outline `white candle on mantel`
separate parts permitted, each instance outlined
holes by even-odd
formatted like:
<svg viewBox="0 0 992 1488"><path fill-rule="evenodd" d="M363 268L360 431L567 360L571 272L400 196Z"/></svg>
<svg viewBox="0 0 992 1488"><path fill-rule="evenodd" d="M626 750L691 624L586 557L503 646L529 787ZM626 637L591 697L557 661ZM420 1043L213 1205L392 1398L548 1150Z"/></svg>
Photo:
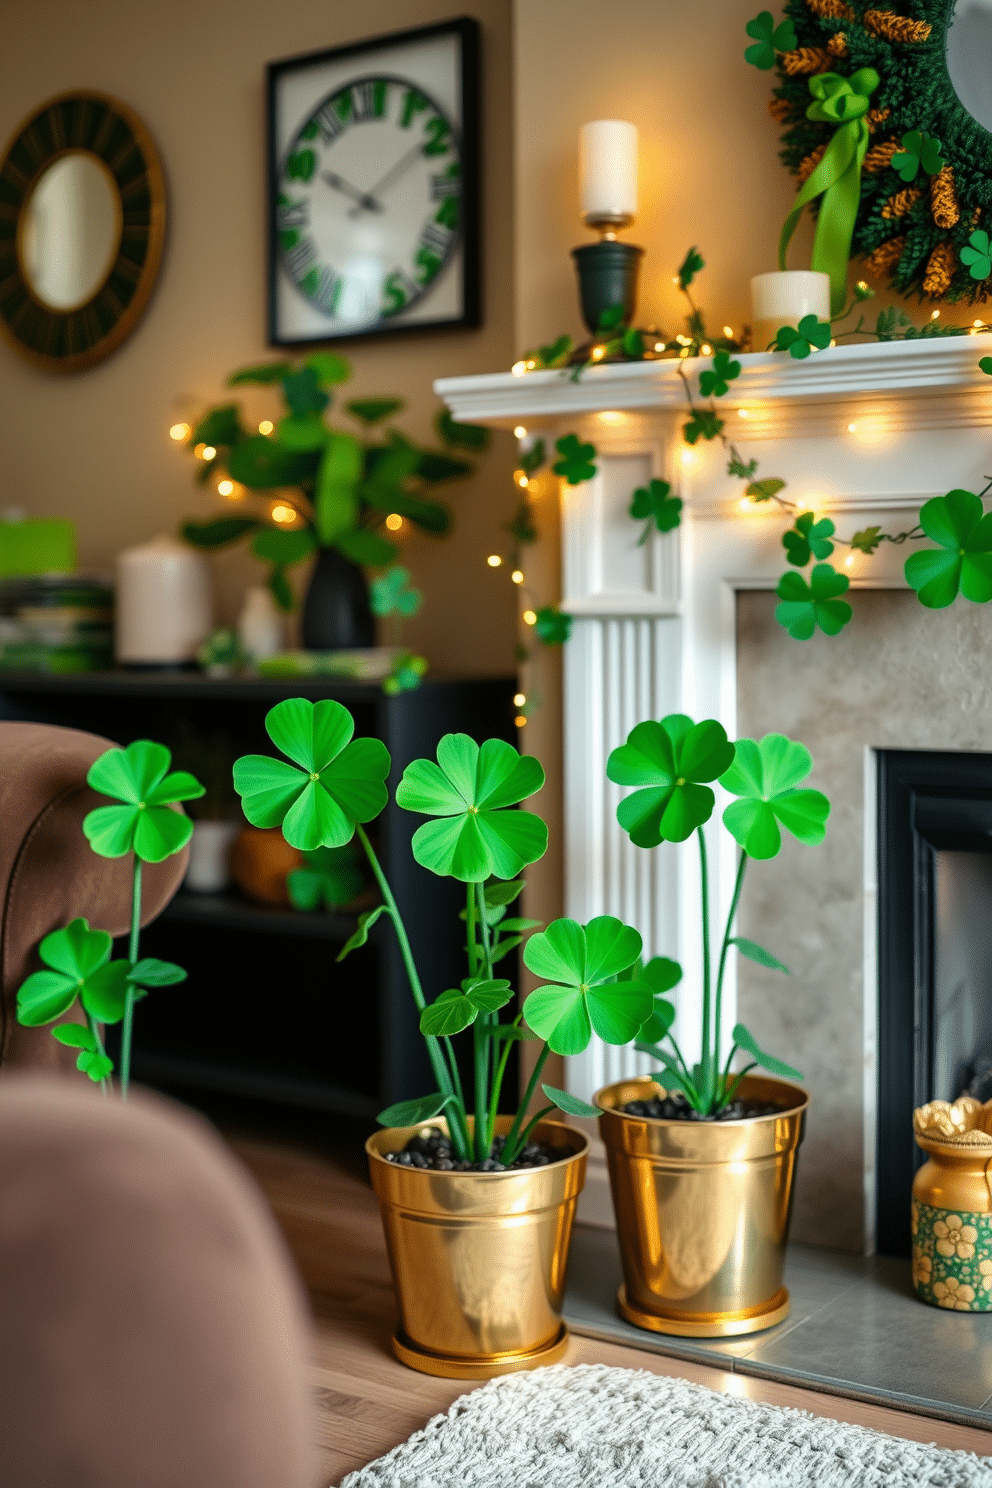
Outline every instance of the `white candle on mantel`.
<svg viewBox="0 0 992 1488"><path fill-rule="evenodd" d="M606 217L635 216L637 207L637 156L638 134L636 126L627 122L615 120L599 120L584 124L580 131L580 192L583 217L589 220Z"/></svg>

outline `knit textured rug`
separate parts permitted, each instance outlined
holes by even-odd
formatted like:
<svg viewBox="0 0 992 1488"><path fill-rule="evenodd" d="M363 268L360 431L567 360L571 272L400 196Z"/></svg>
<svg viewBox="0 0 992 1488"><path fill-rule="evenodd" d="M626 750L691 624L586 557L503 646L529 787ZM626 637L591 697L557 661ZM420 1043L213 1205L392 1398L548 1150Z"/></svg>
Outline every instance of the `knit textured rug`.
<svg viewBox="0 0 992 1488"><path fill-rule="evenodd" d="M340 1488L992 1488L992 1458L920 1444L791 1409L761 1404L654 1373L597 1366L555 1367L502 1377L464 1396L394 1451L345 1478Z"/></svg>

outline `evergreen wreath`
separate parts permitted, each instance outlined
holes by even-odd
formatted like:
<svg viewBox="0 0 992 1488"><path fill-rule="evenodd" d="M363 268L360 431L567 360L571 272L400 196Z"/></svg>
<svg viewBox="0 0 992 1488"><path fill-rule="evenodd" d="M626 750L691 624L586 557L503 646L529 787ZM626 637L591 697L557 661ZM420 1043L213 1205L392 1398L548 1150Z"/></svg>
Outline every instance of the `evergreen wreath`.
<svg viewBox="0 0 992 1488"><path fill-rule="evenodd" d="M830 125L807 120L811 76L831 72L846 78L867 67L880 75L867 118L871 141L862 166L860 196L851 253L863 258L866 275L887 281L904 295L937 300L976 302L989 298L992 263L987 253L992 216L992 135L968 113L954 91L946 63L947 30L953 19L954 0L910 0L900 13L876 0L789 0L784 9L795 30L780 27L764 44L774 50L779 83L769 104L773 117L783 124L781 159L802 186L822 156L833 131Z"/></svg>

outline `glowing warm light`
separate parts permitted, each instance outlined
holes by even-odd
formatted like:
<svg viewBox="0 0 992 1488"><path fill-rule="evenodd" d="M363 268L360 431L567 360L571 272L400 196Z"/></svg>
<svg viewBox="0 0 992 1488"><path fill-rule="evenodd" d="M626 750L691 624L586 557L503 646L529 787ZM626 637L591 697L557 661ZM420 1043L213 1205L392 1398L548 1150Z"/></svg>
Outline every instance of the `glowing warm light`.
<svg viewBox="0 0 992 1488"><path fill-rule="evenodd" d="M609 426L614 426L621 425L626 422L626 415L618 411L602 411L597 416L600 422Z"/></svg>
<svg viewBox="0 0 992 1488"><path fill-rule="evenodd" d="M724 337L728 339L734 339L734 334L732 328L728 325L724 325L723 330Z"/></svg>
<svg viewBox="0 0 992 1488"><path fill-rule="evenodd" d="M196 458L203 459L207 446L201 442L196 445L194 449L194 454Z"/></svg>
<svg viewBox="0 0 992 1488"><path fill-rule="evenodd" d="M678 275L674 275L672 279L672 283L677 286L681 283Z"/></svg>
<svg viewBox="0 0 992 1488"><path fill-rule="evenodd" d="M537 362L533 359L526 359L525 366L526 370L534 370L537 366Z"/></svg>
<svg viewBox="0 0 992 1488"><path fill-rule="evenodd" d="M687 448L683 448L680 452L680 460L682 465L687 468L692 466L695 462L696 458L695 452L691 449Z"/></svg>
<svg viewBox="0 0 992 1488"><path fill-rule="evenodd" d="M516 568L511 574L511 579L513 583L519 585L524 582L524 575L522 571Z"/></svg>
<svg viewBox="0 0 992 1488"><path fill-rule="evenodd" d="M679 354L681 359L688 358L690 351L690 346L683 346L681 349Z"/></svg>
<svg viewBox="0 0 992 1488"><path fill-rule="evenodd" d="M877 443L885 438L887 431L884 416L877 414L869 414L854 424L848 426L849 432L855 435L860 442L868 444Z"/></svg>
<svg viewBox="0 0 992 1488"><path fill-rule="evenodd" d="M852 421L847 425L848 432L852 433L856 433L858 428L858 424Z"/></svg>
<svg viewBox="0 0 992 1488"><path fill-rule="evenodd" d="M940 315L939 309L932 311L931 318L932 321L939 319Z"/></svg>
<svg viewBox="0 0 992 1488"><path fill-rule="evenodd" d="M750 417L750 410L743 408L739 408L737 411L739 419L746 420Z"/></svg>
<svg viewBox="0 0 992 1488"><path fill-rule="evenodd" d="M515 725L518 729L522 728L526 725L527 721L526 717L521 714L515 717L514 721Z"/></svg>
<svg viewBox="0 0 992 1488"><path fill-rule="evenodd" d="M981 327L984 322L980 319L976 318L973 322L973 326L977 328Z"/></svg>
<svg viewBox="0 0 992 1488"><path fill-rule="evenodd" d="M487 564L493 568L497 568L502 565L502 558L496 554L490 554L487 559Z"/></svg>
<svg viewBox="0 0 992 1488"><path fill-rule="evenodd" d="M201 458L205 461L210 461L216 458L217 452L215 447L207 445L203 447Z"/></svg>
<svg viewBox="0 0 992 1488"><path fill-rule="evenodd" d="M866 280L857 281L856 289L862 294L867 295L869 292L869 286Z"/></svg>
<svg viewBox="0 0 992 1488"><path fill-rule="evenodd" d="M403 522L403 517L396 513L392 513L387 516L385 524L388 529L392 531L398 531L402 528Z"/></svg>
<svg viewBox="0 0 992 1488"><path fill-rule="evenodd" d="M217 487L218 493L222 496L228 497L232 495L234 491L234 483L229 479L224 479L219 482Z"/></svg>
<svg viewBox="0 0 992 1488"><path fill-rule="evenodd" d="M530 485L529 478L523 470L517 470L514 474L514 479L516 483L520 488L525 489Z"/></svg>
<svg viewBox="0 0 992 1488"><path fill-rule="evenodd" d="M591 360L598 360L602 358L605 353L605 347L601 345L593 347L591 354Z"/></svg>
<svg viewBox="0 0 992 1488"><path fill-rule="evenodd" d="M665 349L665 342L656 342L654 345L654 350L657 352L663 352Z"/></svg>
<svg viewBox="0 0 992 1488"><path fill-rule="evenodd" d="M521 376L525 374L527 370L527 363L521 360L514 363L511 368L511 373L516 376Z"/></svg>
<svg viewBox="0 0 992 1488"><path fill-rule="evenodd" d="M754 504L749 497L744 497L738 502L742 511L750 511L753 507Z"/></svg>
<svg viewBox="0 0 992 1488"><path fill-rule="evenodd" d="M524 611L522 617L524 621L528 626L532 626L536 624L537 616L535 610L529 609Z"/></svg>
<svg viewBox="0 0 992 1488"><path fill-rule="evenodd" d="M836 339L831 339L830 343L829 344L831 348L836 347L837 344Z"/></svg>
<svg viewBox="0 0 992 1488"><path fill-rule="evenodd" d="M681 333L678 333L675 338L677 342L680 346L687 346L691 345L691 338Z"/></svg>
<svg viewBox="0 0 992 1488"><path fill-rule="evenodd" d="M519 709L525 705L527 699L525 694L518 692L514 697L513 702L515 707Z"/></svg>
<svg viewBox="0 0 992 1488"><path fill-rule="evenodd" d="M273 521L280 524L285 524L292 523L296 518L296 511L291 507L284 504L276 504L271 510L270 514Z"/></svg>
<svg viewBox="0 0 992 1488"><path fill-rule="evenodd" d="M514 428L513 432L516 438L521 439L525 438L527 435L527 431L525 427L521 425L519 425Z"/></svg>
<svg viewBox="0 0 992 1488"><path fill-rule="evenodd" d="M712 348L707 344L702 344L701 351L704 356L708 356L712 354Z"/></svg>
<svg viewBox="0 0 992 1488"><path fill-rule="evenodd" d="M258 431L261 435L266 436L270 435L273 431L274 425L272 421L268 419L263 419L258 426Z"/></svg>
<svg viewBox="0 0 992 1488"><path fill-rule="evenodd" d="M190 427L187 423L181 422L172 426L169 431L170 437L175 441L182 441L189 437L190 432Z"/></svg>
<svg viewBox="0 0 992 1488"><path fill-rule="evenodd" d="M854 559L854 554L848 556L845 560L845 566L849 568L853 565Z"/></svg>

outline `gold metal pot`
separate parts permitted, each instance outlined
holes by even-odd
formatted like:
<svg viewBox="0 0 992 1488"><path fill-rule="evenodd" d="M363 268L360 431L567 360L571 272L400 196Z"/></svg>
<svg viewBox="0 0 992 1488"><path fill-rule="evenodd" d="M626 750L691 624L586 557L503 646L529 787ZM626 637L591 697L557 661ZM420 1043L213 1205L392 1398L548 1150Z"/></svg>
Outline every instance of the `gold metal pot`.
<svg viewBox="0 0 992 1488"><path fill-rule="evenodd" d="M618 1297L619 1312L629 1321L650 1331L694 1337L715 1337L751 1333L771 1327L789 1315L789 1299L782 1277L798 1148L803 1138L808 1095L798 1087L775 1079L747 1076L740 1085L739 1097L781 1107L774 1115L736 1121L694 1122L630 1116L618 1110L628 1102L666 1093L651 1077L622 1081L600 1090L593 1099L601 1107L600 1132L606 1146L624 1278Z"/></svg>
<svg viewBox="0 0 992 1488"><path fill-rule="evenodd" d="M567 1346L567 1329L561 1318L569 1246L578 1196L585 1180L588 1140L581 1132L558 1122L541 1122L530 1139L560 1149L561 1159L543 1167L498 1173L436 1172L389 1163L383 1154L402 1150L411 1137L429 1126L384 1129L366 1142L373 1188L378 1197L401 1321L393 1340L394 1353L404 1363L425 1373L455 1378L482 1379L557 1362ZM507 1134L512 1118L499 1117L496 1134ZM442 1118L427 1124L447 1130Z"/></svg>
<svg viewBox="0 0 992 1488"><path fill-rule="evenodd" d="M951 1311L992 1312L992 1101L984 1105L965 1094L952 1104L936 1100L914 1111L914 1139L929 1158L915 1175L912 1190L912 1275L915 1292L922 1301Z"/></svg>

